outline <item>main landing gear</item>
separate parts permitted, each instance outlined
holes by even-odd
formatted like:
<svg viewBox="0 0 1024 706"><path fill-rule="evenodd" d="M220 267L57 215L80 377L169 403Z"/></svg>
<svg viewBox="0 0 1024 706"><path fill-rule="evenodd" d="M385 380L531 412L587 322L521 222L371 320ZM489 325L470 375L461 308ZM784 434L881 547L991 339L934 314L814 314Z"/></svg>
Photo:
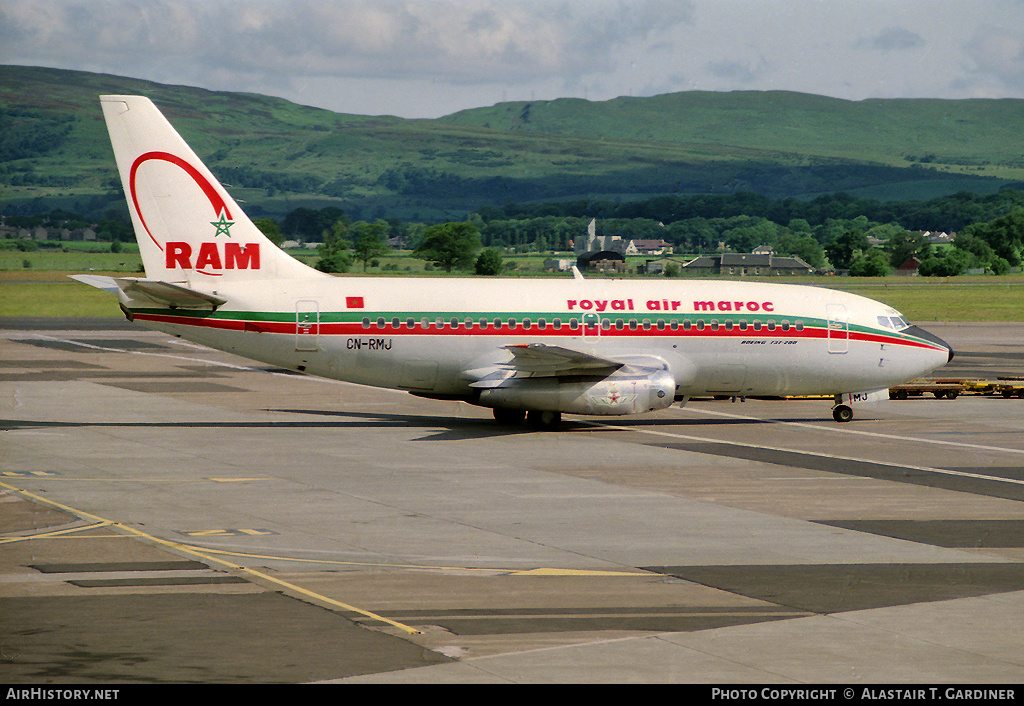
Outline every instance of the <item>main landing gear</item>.
<svg viewBox="0 0 1024 706"><path fill-rule="evenodd" d="M844 403L844 399L845 395L837 393L834 397L835 404L832 410L832 416L836 422L844 423L852 420L854 415L852 407L848 404Z"/></svg>
<svg viewBox="0 0 1024 706"><path fill-rule="evenodd" d="M525 420L530 427L538 431L555 431L561 426L561 412L532 410L528 412L524 410L504 408L494 408L493 413L496 422L503 425L514 426L521 424Z"/></svg>
<svg viewBox="0 0 1024 706"><path fill-rule="evenodd" d="M832 408L832 415L835 421L842 423L852 421L854 414L851 406L843 404L839 404Z"/></svg>

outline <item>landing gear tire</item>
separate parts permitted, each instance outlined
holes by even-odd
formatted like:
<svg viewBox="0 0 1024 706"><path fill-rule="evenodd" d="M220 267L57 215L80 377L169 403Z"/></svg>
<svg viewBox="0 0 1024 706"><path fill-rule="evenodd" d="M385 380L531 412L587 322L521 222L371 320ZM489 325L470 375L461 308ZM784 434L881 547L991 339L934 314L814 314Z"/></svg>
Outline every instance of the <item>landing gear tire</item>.
<svg viewBox="0 0 1024 706"><path fill-rule="evenodd" d="M531 411L527 413L527 422L529 426L538 431L555 431L561 426L561 413L550 411Z"/></svg>
<svg viewBox="0 0 1024 706"><path fill-rule="evenodd" d="M502 425L513 426L521 424L524 419L526 414L524 410L505 408L493 408L493 414L494 418L497 423Z"/></svg>
<svg viewBox="0 0 1024 706"><path fill-rule="evenodd" d="M844 423L852 420L854 415L851 407L847 405L838 405L833 408L832 413L833 417L836 422Z"/></svg>

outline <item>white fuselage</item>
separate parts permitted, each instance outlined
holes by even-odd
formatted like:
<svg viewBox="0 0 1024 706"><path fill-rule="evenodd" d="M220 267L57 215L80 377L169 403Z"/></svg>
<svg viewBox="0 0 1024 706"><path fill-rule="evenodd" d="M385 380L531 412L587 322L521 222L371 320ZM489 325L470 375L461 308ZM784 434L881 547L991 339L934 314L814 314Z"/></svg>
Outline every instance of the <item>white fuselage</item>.
<svg viewBox="0 0 1024 706"><path fill-rule="evenodd" d="M724 281L670 280L419 278L318 277L310 279L232 282L209 292L228 301L215 312L134 307L135 319L157 329L239 355L315 375L436 396L470 396L474 372L506 364L512 356L505 346L536 342L668 370L675 381L677 397L710 394L755 396L833 394L881 389L930 372L948 362L949 349L917 328L900 325L898 312L870 299L819 287Z"/></svg>

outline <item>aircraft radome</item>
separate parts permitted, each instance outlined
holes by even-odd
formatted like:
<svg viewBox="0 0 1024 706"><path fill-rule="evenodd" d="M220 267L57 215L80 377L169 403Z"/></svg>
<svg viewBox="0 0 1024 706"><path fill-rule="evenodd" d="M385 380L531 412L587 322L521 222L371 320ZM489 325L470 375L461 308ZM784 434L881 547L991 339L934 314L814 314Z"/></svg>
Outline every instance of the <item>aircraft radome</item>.
<svg viewBox="0 0 1024 706"><path fill-rule="evenodd" d="M77 279L115 294L126 317L140 324L221 350L304 373L488 407L502 424L526 421L537 429L557 428L562 414L625 415L659 410L694 396L833 396L835 420L849 421L853 402L939 368L953 356L946 342L913 325L890 307L862 297L818 287L730 281L609 279L554 279L337 277L316 271L279 250L254 225L148 98L136 96L101 96L101 102L145 268L145 278L75 275Z"/></svg>

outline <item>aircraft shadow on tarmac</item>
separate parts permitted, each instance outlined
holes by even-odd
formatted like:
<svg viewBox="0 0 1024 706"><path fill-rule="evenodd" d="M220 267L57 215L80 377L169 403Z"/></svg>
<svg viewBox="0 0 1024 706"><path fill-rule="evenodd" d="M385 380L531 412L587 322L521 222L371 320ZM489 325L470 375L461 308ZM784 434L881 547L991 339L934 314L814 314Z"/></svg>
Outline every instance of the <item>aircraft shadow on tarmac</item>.
<svg viewBox="0 0 1024 706"><path fill-rule="evenodd" d="M486 418L454 417L410 414L304 409L268 409L270 413L316 416L321 419L229 421L208 421L192 420L151 422L141 421L124 421L0 420L0 430L4 431L44 428L163 428L288 429L349 428L354 429L401 428L443 429L414 440L421 441L436 441L469 439L540 433L526 424L504 425ZM667 427L742 426L775 423L780 419L685 419L617 418L608 426L598 423L569 419L563 421L558 433L577 433L614 432L626 428L645 426ZM819 418L795 419L785 421L815 421Z"/></svg>

